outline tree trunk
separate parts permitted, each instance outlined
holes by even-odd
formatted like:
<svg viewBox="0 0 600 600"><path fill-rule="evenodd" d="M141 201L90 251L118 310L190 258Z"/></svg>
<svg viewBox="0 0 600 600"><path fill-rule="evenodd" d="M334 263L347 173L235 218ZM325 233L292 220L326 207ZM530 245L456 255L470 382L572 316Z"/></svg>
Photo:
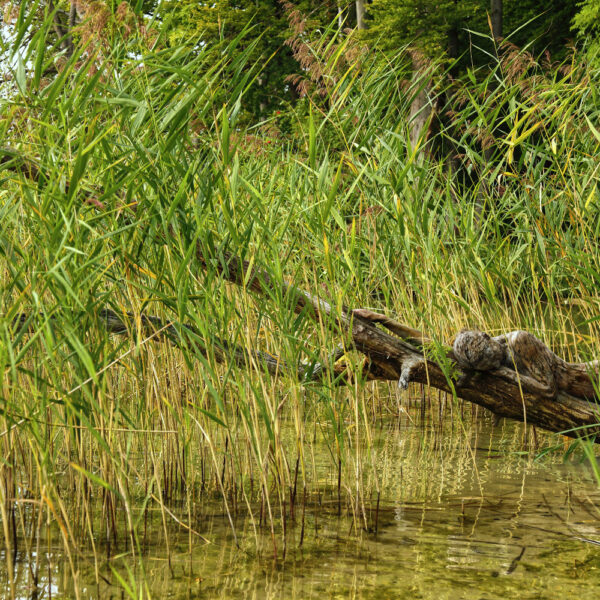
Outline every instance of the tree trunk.
<svg viewBox="0 0 600 600"><path fill-rule="evenodd" d="M350 335L356 349L366 355L365 374L369 379L396 380L404 388L411 382L421 383L459 396L466 400L487 408L498 416L512 418L573 437L596 436L600 434L599 404L594 400L579 398L560 391L554 398L530 391L521 382L522 378L517 371L504 367L489 371L466 370L456 381L451 378L448 370L455 363L453 350L447 348L443 361L438 362L427 356L423 347L429 340L421 333L388 317L367 311L343 308L342 313L335 318L332 306L325 301L289 284L275 281L268 273L255 268L248 274L249 263L229 254L217 268L228 281L267 296L277 287L282 295L293 298L295 312L305 312L316 320L344 335ZM209 263L199 246L196 258L203 264ZM391 335L375 325L379 323L396 335Z"/></svg>
<svg viewBox="0 0 600 600"><path fill-rule="evenodd" d="M420 332L383 315L364 310L351 310L345 306L337 316L329 303L288 283L277 281L269 274L232 255L228 255L217 263L217 268L226 280L267 297L276 289L285 297L291 298L296 313L304 313L340 334L350 336L355 348L367 357L363 374L370 379L396 380L402 388L410 382L421 383L451 393L488 409L498 416L512 418L572 437L600 436L600 420L598 399L583 399L561 391L554 397L531 391L522 382L522 377L517 371L503 366L491 371L465 370L455 381L448 370L457 367L453 350L448 347L442 354L440 363L428 357L424 347L431 341ZM201 264L215 266L215 260L205 255L199 245L196 256ZM377 327L379 323L396 335L391 335ZM574 378L582 377L578 368Z"/></svg>
<svg viewBox="0 0 600 600"><path fill-rule="evenodd" d="M437 361L424 350L430 341L422 333L384 315L361 309L353 310L343 307L339 315L328 302L277 279L233 255L226 255L219 260L206 256L198 245L196 257L202 265L216 269L225 279L250 291L269 297L274 291L291 300L295 312L304 314L348 339L366 358L360 378L395 381L405 390L411 382L420 383L453 394L488 409L496 415L521 421L572 437L587 437L600 440L600 420L598 399L577 397L560 390L554 395L549 395L542 385L527 375L505 366L483 371L461 367L453 350L449 348L441 349ZM354 375L341 369L335 362L343 353L341 345L329 352L329 358L311 365L290 365L277 357L249 348L233 346L222 340L212 339L211 355L219 362L230 360L240 367L264 369L273 376L290 376L303 382L320 380L330 372L330 377L340 383L353 383ZM109 309L101 309L98 320L110 333L125 335L135 332L140 322L148 340L169 339L172 343L194 349L204 356L208 354L205 338L192 326L162 320L156 317L115 312ZM572 390L594 388L587 368L568 364L558 375L562 381L568 380ZM29 330L33 320L31 314L20 314L13 321L12 330ZM379 328L378 324L389 330L393 335Z"/></svg>
<svg viewBox="0 0 600 600"><path fill-rule="evenodd" d="M343 16L343 10L339 1L337 3L337 13L338 27L341 29L343 26L344 19Z"/></svg>
<svg viewBox="0 0 600 600"><path fill-rule="evenodd" d="M68 57L72 56L74 49L72 30L76 23L77 15L77 10L74 2L70 2L70 9L65 23L63 20L61 11L58 11L53 0L49 0L48 5L51 11L55 12L53 20L53 28L60 42L61 47L66 53Z"/></svg>
<svg viewBox="0 0 600 600"><path fill-rule="evenodd" d="M409 130L410 142L413 149L422 144L427 137L428 129L433 113L433 105L429 97L430 79L430 75L427 71L427 65L423 56L418 51L414 50L411 52L412 58L412 68L413 72L410 90L412 97L409 113Z"/></svg>
<svg viewBox="0 0 600 600"><path fill-rule="evenodd" d="M356 10L357 26L358 30L366 30L365 15L366 11L365 6L365 0L356 0Z"/></svg>
<svg viewBox="0 0 600 600"><path fill-rule="evenodd" d="M68 51L71 56L74 51L73 34L73 30L76 24L77 20L77 10L75 2L71 1L68 23L68 34L69 32L68 41Z"/></svg>
<svg viewBox="0 0 600 600"><path fill-rule="evenodd" d="M492 31L492 35L495 40L499 40L502 36L503 31L503 0L491 0L491 12L490 16Z"/></svg>

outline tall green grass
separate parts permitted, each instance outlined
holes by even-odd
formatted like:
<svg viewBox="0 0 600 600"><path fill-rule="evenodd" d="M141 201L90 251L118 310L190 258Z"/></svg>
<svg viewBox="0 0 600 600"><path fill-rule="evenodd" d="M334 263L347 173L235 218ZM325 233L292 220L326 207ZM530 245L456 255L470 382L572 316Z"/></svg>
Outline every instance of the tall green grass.
<svg viewBox="0 0 600 600"><path fill-rule="evenodd" d="M1 501L5 545L9 551L23 536L37 545L52 521L77 576L76 562L91 548L98 578L101 552L126 549L143 575L121 583L131 598L152 596L143 572L143 529L148 510L159 510L167 544L172 522L183 523L195 543L204 543L193 524L199 507L219 499L235 533L235 515L248 512L254 527L270 527L276 555L286 552L288 518L304 511L311 498L329 495L339 508L350 506L358 527L368 527L369 510L386 490L372 453L373 423L398 410L398 392L359 381L339 388L330 378L318 386L235 366L234 358L218 363L214 344L260 349L292 363L323 360L343 339L294 311L289 299L274 292L266 299L222 281L217 266L230 251L273 275L320 295L335 305L381 309L445 342L464 325L492 331L527 328L572 360L598 355L598 150L600 143L596 72L578 56L568 65L542 67L526 54L506 47L495 64L450 86L440 73L434 84L440 128L417 149L409 143L410 78L403 56L362 55L347 71L337 72L334 90L325 100L306 99L285 113L247 126L243 100L260 67L249 63L251 33L218 48L172 48L134 38L80 48L51 79L42 75L55 60L46 46L50 20L23 46L22 35L4 53L18 56L13 91L0 102L0 133L6 148L0 195L0 237ZM176 347L134 319L128 336L110 336L102 325L101 310L108 307L118 314L153 315L196 330ZM336 477L324 483L312 450L315 437L325 440ZM329 32L340 51L355 41ZM344 359L356 373L361 359L349 350ZM207 260L207 269L196 260L199 246ZM14 324L20 314L28 315L25 328ZM23 512L18 501L27 499L31 508ZM285 119L294 133L277 127Z"/></svg>

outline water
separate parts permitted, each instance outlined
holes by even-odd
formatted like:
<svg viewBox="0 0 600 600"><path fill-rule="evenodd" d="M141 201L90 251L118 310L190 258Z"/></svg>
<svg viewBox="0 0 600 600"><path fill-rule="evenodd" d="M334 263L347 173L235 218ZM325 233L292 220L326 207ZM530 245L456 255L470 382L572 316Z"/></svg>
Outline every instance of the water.
<svg viewBox="0 0 600 600"><path fill-rule="evenodd" d="M377 430L373 459L380 477L381 493L378 511L373 496L343 503L339 517L335 486L321 495L310 493L305 511L303 536L299 505L293 521L288 520L285 546L280 523L276 523L276 557L269 527L255 529L242 510L236 517L237 547L220 502L213 506L212 515L192 524L210 543L178 527L169 529L169 553L158 512L152 516L142 549L145 574L126 548L109 552L99 541L97 555L74 556L75 578L59 536L41 542L38 553L24 551L16 557L14 594L15 598L125 598L124 587L130 586L132 597L236 599L297 599L326 598L363 599L420 598L433 600L526 598L597 598L600 588L600 492L587 464L577 461L563 462L561 452L536 461L531 454L520 453L523 426L506 422L495 429L489 421L480 421L465 428L438 431L410 424L385 424ZM323 481L334 480L329 457L323 456L320 465ZM32 564L39 557L38 596L32 595ZM4 597L11 597L6 580L6 556L1 556ZM365 506L365 517L351 518L362 502ZM95 563L106 580L96 582Z"/></svg>

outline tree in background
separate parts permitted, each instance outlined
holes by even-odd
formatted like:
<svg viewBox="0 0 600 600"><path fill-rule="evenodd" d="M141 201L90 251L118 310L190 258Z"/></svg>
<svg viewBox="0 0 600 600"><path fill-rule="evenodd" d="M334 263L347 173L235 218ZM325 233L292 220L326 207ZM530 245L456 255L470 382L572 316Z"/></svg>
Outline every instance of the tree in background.
<svg viewBox="0 0 600 600"><path fill-rule="evenodd" d="M314 74L310 72L311 58L306 54L318 50L318 40L332 23L340 30L346 28L364 30L359 37L367 44L395 52L409 44L416 49L421 67L430 59L451 63L451 75L456 76L468 66L488 64L496 49L492 41L471 32L493 33L494 38L508 37L517 47L526 47L536 57L547 51L555 62L566 57L569 41L577 35L586 42L591 52L600 53L600 0L549 0L542 5L536 0L330 0L323 2L312 0L271 1L263 0L215 0L211 3L194 0L42 0L25 4L16 0L0 0L0 6L13 13L36 11L38 22L48 11L54 13L54 26L47 39L56 53L70 55L77 44L93 41L92 48L111 35L121 36L132 30L143 31L146 19L156 17L168 23L168 45L211 48L234 39L245 29L248 33L236 46L230 59L235 60L235 53L247 53L251 47L250 63L254 63L258 85L254 85L245 96L244 110L253 117L264 118L302 95L294 80L309 82ZM289 16L295 12L301 14L305 32L299 32ZM314 55L312 63L318 62Z"/></svg>
<svg viewBox="0 0 600 600"><path fill-rule="evenodd" d="M580 9L573 19L573 28L578 34L579 38L587 42L587 46L590 57L596 61L600 61L600 0L584 0L577 5Z"/></svg>
<svg viewBox="0 0 600 600"><path fill-rule="evenodd" d="M535 0L443 0L438 2L433 0L375 0L368 7L370 28L367 39L385 49L394 50L408 44L414 44L426 55L432 58L448 57L455 58L469 51L468 60L482 64L490 60L486 53L493 51L493 47L480 38L472 39L468 30L486 33L493 33L495 37L509 37L512 42L521 47L528 45L535 55L548 50L553 58L560 59L565 55L567 44L574 34L568 25L577 14L578 0L550 0L542 4ZM593 28L598 14L589 9L587 22ZM600 0L588 0L584 4L600 6Z"/></svg>
<svg viewBox="0 0 600 600"><path fill-rule="evenodd" d="M480 0L440 0L374 0L368 9L370 27L367 40L387 50L396 50L408 44L415 44L423 54L432 58L438 58L443 55L453 57L457 55L459 49L458 38L464 28L473 28L484 23L485 10Z"/></svg>
<svg viewBox="0 0 600 600"><path fill-rule="evenodd" d="M29 21L33 30L39 29L47 14L53 15L51 32L48 40L57 52L64 52L68 57L72 54L76 44L82 42L87 43L92 38L100 39L109 35L118 35L130 33L143 24L144 15L152 14L160 0L40 0L36 2L23 3L12 0L0 0L0 9L4 9L4 21L9 24L17 20Z"/></svg>
<svg viewBox="0 0 600 600"><path fill-rule="evenodd" d="M367 28L366 21L366 11L365 0L356 0L356 25L359 30L363 30Z"/></svg>
<svg viewBox="0 0 600 600"><path fill-rule="evenodd" d="M548 52L553 60L563 60L567 54L568 48L575 37L570 25L578 10L579 0L551 0L541 3L537 0L504 0L504 37L510 37L511 42L522 48L526 46L535 57Z"/></svg>
<svg viewBox="0 0 600 600"><path fill-rule="evenodd" d="M256 114L264 115L297 97L296 90L285 80L288 76L298 71L298 65L290 49L285 43L291 32L286 12L282 3L264 0L216 0L210 3L205 3L194 0L167 0L161 9L164 17L172 19L170 39L172 44L211 44L224 39L233 39L250 23L253 28L248 37L256 42L251 59L262 66L258 77L259 86L254 86L246 97L247 109ZM301 0L293 4L306 18L308 27L312 29L323 27L341 17L347 10L349 2ZM240 53L246 49L242 43L239 48Z"/></svg>
<svg viewBox="0 0 600 600"><path fill-rule="evenodd" d="M503 31L503 0L491 0L490 11L490 20L492 37L496 40L502 37Z"/></svg>

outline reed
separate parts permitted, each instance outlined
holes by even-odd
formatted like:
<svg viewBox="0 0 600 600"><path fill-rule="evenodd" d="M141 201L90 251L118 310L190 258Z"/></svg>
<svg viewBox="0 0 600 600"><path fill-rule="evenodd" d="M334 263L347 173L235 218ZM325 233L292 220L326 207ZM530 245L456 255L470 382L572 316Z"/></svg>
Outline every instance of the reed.
<svg viewBox="0 0 600 600"><path fill-rule="evenodd" d="M289 299L276 293L265 299L223 281L216 267L230 251L286 281L313 291L334 305L383 309L446 343L462 326L475 326L493 332L522 328L533 332L572 361L599 355L598 239L600 119L596 91L600 74L576 54L567 65L539 65L534 58L507 45L492 66L450 86L436 82L441 127L422 149L410 146L406 60L362 53L324 98L306 99L284 115L294 130L282 131L283 116L250 124L243 110L245 93L257 82L249 32L219 48L191 50L164 46L159 28L152 43L140 37L114 38L97 47L82 47L62 63L57 77L46 81L42 75L51 58L44 42L50 21L23 44L21 35L3 51L16 59L14 82L0 102L0 133L5 145L0 196L0 379L2 403L0 414L0 502L8 573L17 549L30 555L35 580L43 546L62 543L75 580L86 564L98 582L112 572L131 599L153 596L144 568L149 530L161 529L168 556L173 527L188 531L190 546L206 543L201 520L219 506L236 536L242 516L257 542L262 528L270 529L273 554L284 557L289 543L302 544L308 511L313 519L329 506L352 516L355 530L374 528L374 508L390 494L373 442L376 429L405 414L405 407L419 402L430 426L418 451L428 456L443 444L444 414L459 428L484 417L481 411L415 387L406 397L391 387L359 381L340 387L331 377L317 384L265 372L250 353L242 369L232 347L264 351L290 364L323 360L343 339L294 311ZM195 330L178 345L143 328L143 314ZM136 315L126 336L109 335L99 315L103 309ZM359 373L360 359L349 348L343 357L350 372ZM340 52L354 41L331 30ZM557 438L538 434L539 448L554 447ZM120 568L107 566L103 557L121 554ZM231 61L232 48L243 42L249 50ZM422 481L408 471L406 491ZM198 264L197 248L202 247L208 265ZM26 328L14 321L28 314Z"/></svg>

